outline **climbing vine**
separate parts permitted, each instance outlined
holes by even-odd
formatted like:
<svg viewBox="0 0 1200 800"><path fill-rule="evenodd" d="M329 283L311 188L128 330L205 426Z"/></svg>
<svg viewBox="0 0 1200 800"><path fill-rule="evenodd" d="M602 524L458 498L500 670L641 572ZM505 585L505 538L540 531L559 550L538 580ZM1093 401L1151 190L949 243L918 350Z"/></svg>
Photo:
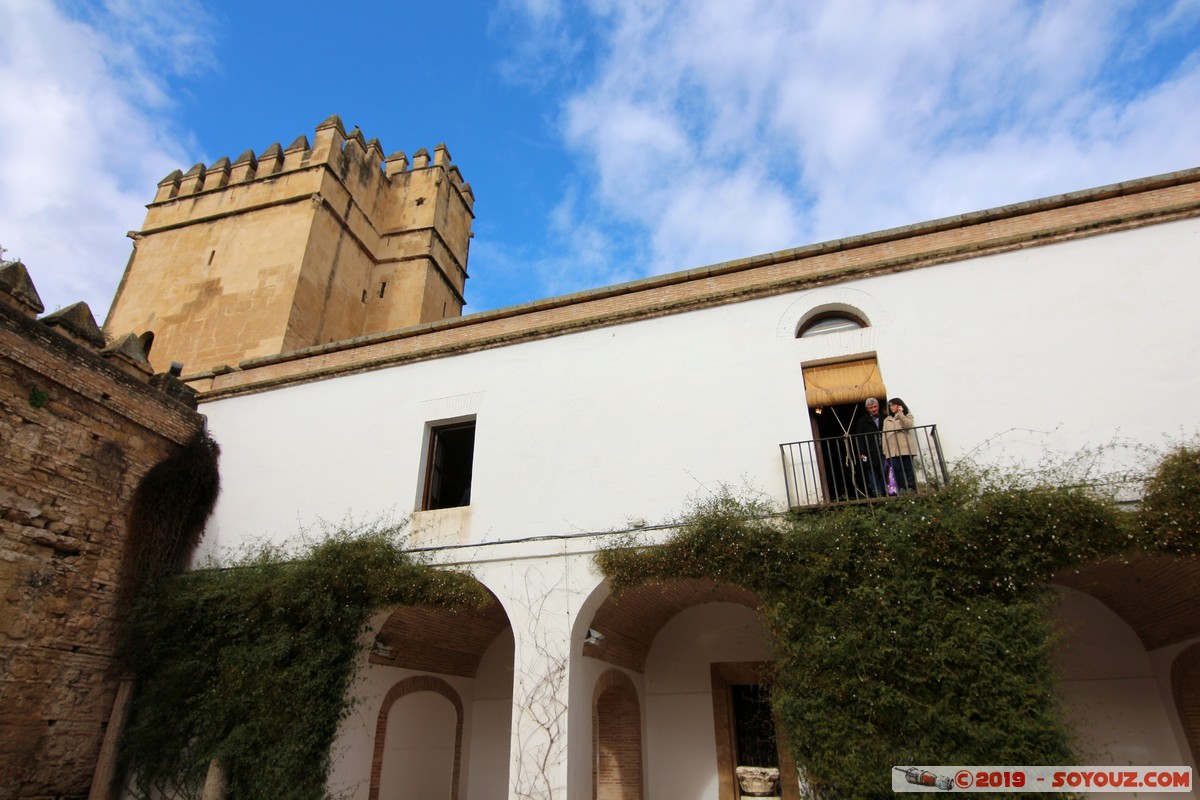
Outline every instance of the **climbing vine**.
<svg viewBox="0 0 1200 800"><path fill-rule="evenodd" d="M776 652L772 702L795 758L820 798L890 798L890 766L929 764L1074 764L1071 732L1061 713L1050 656L1054 642L1048 582L1056 573L1101 558L1135 552L1197 553L1200 546L1200 450L1185 447L1168 454L1148 482L1141 509L1131 513L1084 487L997 482L981 476L961 476L942 492L863 507L831 509L783 517L726 493L702 503L682 521L677 535L663 546L640 548L627 544L600 552L597 562L617 592L637 584L704 577L741 585L759 593Z"/></svg>
<svg viewBox="0 0 1200 800"><path fill-rule="evenodd" d="M122 760L142 798L164 790L168 796L198 797L211 760L216 759L226 771L229 798L324 798L331 746L339 723L351 709L350 684L361 645L360 636L372 612L391 605L428 603L452 607L483 605L487 592L472 578L416 562L403 548L403 537L396 527L335 533L298 556L264 549L227 568L195 571L146 584L131 613L128 660L138 680L138 697L122 745Z"/></svg>

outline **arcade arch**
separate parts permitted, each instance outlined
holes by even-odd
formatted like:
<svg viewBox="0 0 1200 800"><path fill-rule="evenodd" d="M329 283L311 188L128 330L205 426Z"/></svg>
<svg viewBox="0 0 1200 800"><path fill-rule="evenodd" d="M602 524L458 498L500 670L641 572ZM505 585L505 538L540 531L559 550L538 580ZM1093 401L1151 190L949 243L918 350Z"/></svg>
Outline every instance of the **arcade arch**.
<svg viewBox="0 0 1200 800"><path fill-rule="evenodd" d="M769 634L759 612L760 598L745 588L709 580L690 579L636 587L605 597L592 614L579 617L575 641L582 642L571 680L590 680L593 700L590 750L593 760L593 798L715 796L725 800L736 798L734 771L737 759L737 721L732 700L734 687L769 684ZM613 775L600 772L606 731L632 739L633 702L640 706L641 793L629 781L618 787L610 784ZM798 798L796 771L780 752L783 797ZM621 756L632 762L631 750ZM606 585L596 591L608 594ZM601 702L611 694L611 704Z"/></svg>
<svg viewBox="0 0 1200 800"><path fill-rule="evenodd" d="M364 682L382 697L374 721L369 800L426 796L461 800L497 800L507 797L510 753L514 641L509 618L495 596L484 608L451 610L426 606L401 606L390 612L378 627Z"/></svg>

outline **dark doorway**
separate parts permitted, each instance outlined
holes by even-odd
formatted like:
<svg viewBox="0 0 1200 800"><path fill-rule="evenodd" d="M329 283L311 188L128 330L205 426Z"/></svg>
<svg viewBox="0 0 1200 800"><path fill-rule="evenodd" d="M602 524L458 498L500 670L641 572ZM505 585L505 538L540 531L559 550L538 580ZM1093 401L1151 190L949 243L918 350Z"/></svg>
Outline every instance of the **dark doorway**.
<svg viewBox="0 0 1200 800"><path fill-rule="evenodd" d="M738 766L770 767L779 768L779 761L775 730L775 722L771 706L769 686L756 684L752 685L732 685L730 689L736 748L735 761Z"/></svg>
<svg viewBox="0 0 1200 800"><path fill-rule="evenodd" d="M827 501L838 502L865 499L869 496L863 471L862 450L862 437L854 437L855 427L867 412L861 403L855 402L812 408L811 413L822 479L827 495Z"/></svg>

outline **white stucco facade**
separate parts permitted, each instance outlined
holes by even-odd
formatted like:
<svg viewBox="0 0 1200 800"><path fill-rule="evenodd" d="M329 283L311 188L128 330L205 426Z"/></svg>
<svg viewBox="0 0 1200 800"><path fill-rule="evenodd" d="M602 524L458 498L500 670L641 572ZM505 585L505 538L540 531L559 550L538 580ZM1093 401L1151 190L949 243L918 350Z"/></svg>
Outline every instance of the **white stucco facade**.
<svg viewBox="0 0 1200 800"><path fill-rule="evenodd" d="M223 448L224 491L204 543L206 554L259 536L285 540L301 526L410 513L418 506L428 424L472 415L478 423L470 510L420 514L414 528L428 531L421 544L474 543L543 535L613 530L637 517L653 523L677 513L690 494L743 484L784 501L778 444L812 438L805 407L802 363L874 352L890 393L905 396L919 424L937 424L948 460L1013 458L1028 464L1119 440L1157 446L1195 432L1197 425L1185 402L1198 388L1193 365L1200 362L1200 324L1192 306L1200 260L1200 223L1189 220L615 326L207 403L202 408ZM850 305L864 312L869 329L796 340L794 328L806 311L832 305Z"/></svg>
<svg viewBox="0 0 1200 800"><path fill-rule="evenodd" d="M1192 217L1030 246L913 269L823 282L784 293L682 311L203 402L210 430L221 446L222 495L202 543L201 559L263 538L280 543L321 524L412 517L413 546L435 548L434 559L468 569L498 598L513 629L486 652L475 677L444 677L463 704L459 797L479 800L519 797L592 797L592 691L609 666L587 656L583 638L606 589L590 558L613 531L670 521L693 498L730 486L758 493L783 508L787 501L779 444L814 438L805 399L805 365L873 355L890 394L904 397L920 425L936 424L947 460L1028 467L1106 444L1105 467L1136 465L1149 449L1198 432L1189 401L1200 389L1200 318L1193 310L1200 277L1200 219ZM716 602L684 610L657 633L642 672L626 669L642 716L643 796L660 800L717 798L709 663L767 659L765 636L752 610ZM1171 696L1169 668L1107 607L1079 593L1066 593L1060 614L1071 643L1062 668L1063 696L1094 763L1191 764L1193 760ZM342 728L330 788L366 800L376 725L385 693L412 671L365 663L357 689L364 701ZM466 418L476 424L469 506L421 512L430 426ZM451 702L426 692L397 700L390 715L431 718L428 737L389 740L381 797L405 763L432 763L431 792L444 796L448 739L456 721ZM851 311L868 323L864 329L797 339L799 323L821 310ZM531 695L544 690L551 673L550 701L562 710L553 732L527 718Z"/></svg>

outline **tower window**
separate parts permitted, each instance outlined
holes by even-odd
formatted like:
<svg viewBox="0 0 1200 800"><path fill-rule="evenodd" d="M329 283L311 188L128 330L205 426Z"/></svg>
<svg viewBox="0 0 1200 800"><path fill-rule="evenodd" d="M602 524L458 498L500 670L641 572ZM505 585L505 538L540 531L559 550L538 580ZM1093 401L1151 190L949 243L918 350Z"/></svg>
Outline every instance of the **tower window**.
<svg viewBox="0 0 1200 800"><path fill-rule="evenodd" d="M427 510L466 506L470 504L475 434L475 421L463 422L431 428L422 509Z"/></svg>
<svg viewBox="0 0 1200 800"><path fill-rule="evenodd" d="M383 298L385 294L387 286L387 282L383 280L380 284L379 293L379 298Z"/></svg>

